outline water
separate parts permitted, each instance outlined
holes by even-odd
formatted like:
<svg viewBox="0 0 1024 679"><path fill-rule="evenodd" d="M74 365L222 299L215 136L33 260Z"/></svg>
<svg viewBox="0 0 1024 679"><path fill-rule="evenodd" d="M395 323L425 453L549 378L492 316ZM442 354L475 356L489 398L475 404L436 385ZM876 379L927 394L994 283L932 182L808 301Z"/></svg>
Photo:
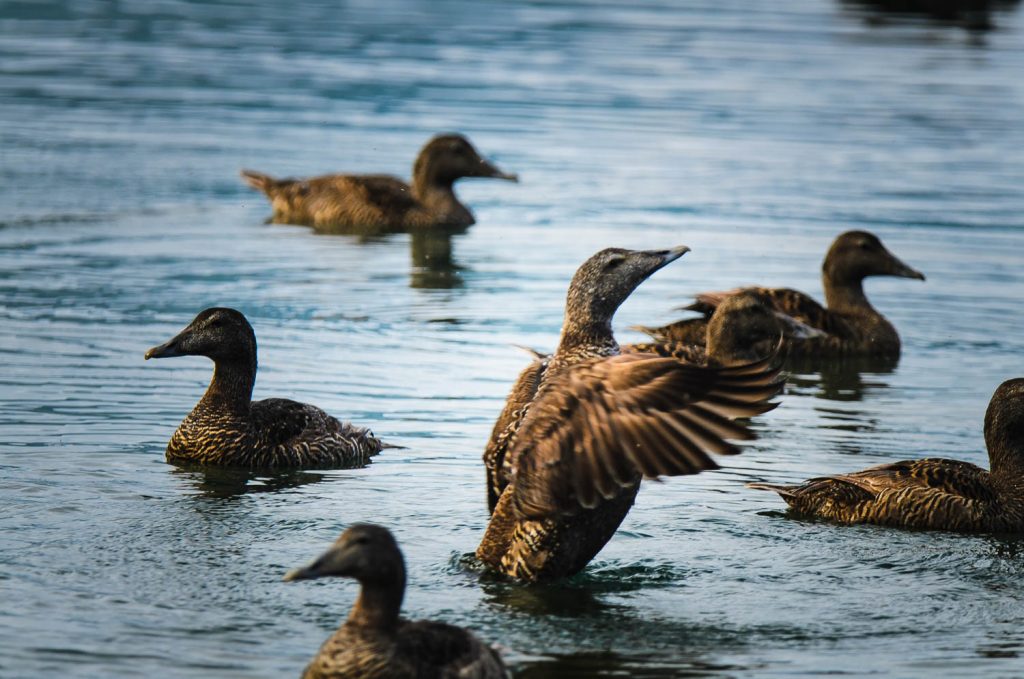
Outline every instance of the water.
<svg viewBox="0 0 1024 679"><path fill-rule="evenodd" d="M283 572L316 556L350 521L376 521L394 529L410 565L405 613L465 625L503 646L517 676L762 677L821 673L1011 677L1024 669L1024 541L827 525L786 519L779 498L742 487L749 480L790 481L912 456L943 455L987 465L980 425L990 394L1003 379L1023 374L1024 216L1024 14L1010 2L985 32L919 17L891 17L856 3L634 3L402 2L306 3L80 2L0 3L0 300L0 600L0 676L293 677L344 616L357 590L353 582L282 583ZM583 574L556 587L528 588L502 583L465 565L487 522L480 454L508 388L527 357L511 344L553 348L567 281L580 261L604 246L663 247L686 243L694 251L644 284L615 319L622 340L640 339L627 325L667 323L692 292L749 282L788 285L820 294L817 267L832 237L848 228L870 228L929 281L871 280L868 294L902 331L905 357L892 371L795 375L779 409L755 421L759 438L720 472L646 485L620 532ZM214 303L243 309L256 328L262 361L255 395L296 397L359 423L407 449L387 451L368 469L258 476L176 470L162 462L166 439L203 391L211 370L204 358L143 363L141 355ZM407 175L415 152L432 133L459 130L523 183L464 181L458 189L480 221L466 234L440 240L317 236L302 228L266 225L267 205L236 178L241 166L283 175L354 169Z"/></svg>

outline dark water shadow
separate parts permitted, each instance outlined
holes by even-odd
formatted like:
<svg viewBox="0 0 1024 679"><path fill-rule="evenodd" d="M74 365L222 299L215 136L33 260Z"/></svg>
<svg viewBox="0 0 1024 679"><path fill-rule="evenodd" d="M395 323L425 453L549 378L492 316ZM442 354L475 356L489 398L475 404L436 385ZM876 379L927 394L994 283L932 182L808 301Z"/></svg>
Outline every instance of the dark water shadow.
<svg viewBox="0 0 1024 679"><path fill-rule="evenodd" d="M340 227L313 227L313 232L318 235L347 237L358 245L386 243L396 235L409 233L411 262L410 275L410 287L416 289L453 289L464 286L462 273L468 269L455 262L453 237L467 233L467 227L440 227L409 231L384 227L362 226L344 226Z"/></svg>
<svg viewBox="0 0 1024 679"><path fill-rule="evenodd" d="M787 385L796 390L810 392L814 397L828 401L850 402L863 401L866 391L877 391L887 389L890 384L883 377L893 373L898 364L898 358L857 357L826 361L795 358L788 358L783 366L788 375Z"/></svg>
<svg viewBox="0 0 1024 679"><path fill-rule="evenodd" d="M453 246L453 236L464 231L438 230L413 232L410 236L410 246L412 265L410 283L410 287L418 289L451 289L464 286L462 272L467 270L455 261Z"/></svg>
<svg viewBox="0 0 1024 679"><path fill-rule="evenodd" d="M303 471L284 471L276 473L259 472L237 469L202 468L176 467L171 473L178 476L195 489L198 496L214 499L235 499L247 494L264 493L272 493L321 482L329 478L325 474Z"/></svg>
<svg viewBox="0 0 1024 679"><path fill-rule="evenodd" d="M895 20L924 20L940 25L947 25L962 28L973 33L982 33L996 29L995 17L1002 12L1008 12L1017 8L1021 0L840 0L842 5L857 12L869 25L884 26Z"/></svg>
<svg viewBox="0 0 1024 679"><path fill-rule="evenodd" d="M712 664L698 657L674 656L660 661L656 658L631 656L607 651L594 651L575 654L556 655L520 662L513 675L518 679L583 679L593 677L631 677L645 679L714 677L727 677L747 668L738 666Z"/></svg>

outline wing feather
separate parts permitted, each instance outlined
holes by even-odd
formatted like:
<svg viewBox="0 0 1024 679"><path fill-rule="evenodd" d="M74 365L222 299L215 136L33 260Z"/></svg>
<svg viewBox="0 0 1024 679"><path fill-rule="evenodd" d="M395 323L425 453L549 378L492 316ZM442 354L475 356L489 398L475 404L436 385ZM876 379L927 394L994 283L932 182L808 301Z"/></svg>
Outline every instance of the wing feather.
<svg viewBox="0 0 1024 679"><path fill-rule="evenodd" d="M768 401L780 391L783 383L776 363L770 358L730 368L697 366L650 354L627 354L583 362L552 378L530 407L505 457L512 469L515 511L523 518L532 519L576 512L581 507L592 507L645 477L685 475L719 467L710 454L733 455L740 450L725 439L750 440L754 434L733 419L764 413L777 405Z"/></svg>

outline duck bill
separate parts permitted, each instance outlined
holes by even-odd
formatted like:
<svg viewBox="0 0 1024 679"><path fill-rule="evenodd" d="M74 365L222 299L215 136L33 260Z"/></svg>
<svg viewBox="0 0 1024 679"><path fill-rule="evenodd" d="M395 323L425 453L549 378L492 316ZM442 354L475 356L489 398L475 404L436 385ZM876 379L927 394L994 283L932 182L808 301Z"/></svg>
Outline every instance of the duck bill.
<svg viewBox="0 0 1024 679"><path fill-rule="evenodd" d="M347 576L352 572L353 558L351 551L346 549L342 546L330 549L308 565L291 570L286 573L283 580L287 582L302 580L310 580L328 576Z"/></svg>
<svg viewBox="0 0 1024 679"><path fill-rule="evenodd" d="M187 354L181 348L181 339L185 333L181 333L163 344L153 347L145 352L144 360L183 356Z"/></svg>
<svg viewBox="0 0 1024 679"><path fill-rule="evenodd" d="M893 255L891 258L890 269L887 273L892 276L899 277L921 280L922 281L926 280L925 275L919 271L907 265Z"/></svg>
<svg viewBox="0 0 1024 679"><path fill-rule="evenodd" d="M506 173L491 163L485 160L481 160L478 176L482 177L500 179L512 182L518 183L519 179L517 174L513 173Z"/></svg>
<svg viewBox="0 0 1024 679"><path fill-rule="evenodd" d="M646 251L645 254L652 258L653 265L650 272L652 274L672 262L678 259L688 252L690 252L690 247L681 245L668 250L650 251Z"/></svg>

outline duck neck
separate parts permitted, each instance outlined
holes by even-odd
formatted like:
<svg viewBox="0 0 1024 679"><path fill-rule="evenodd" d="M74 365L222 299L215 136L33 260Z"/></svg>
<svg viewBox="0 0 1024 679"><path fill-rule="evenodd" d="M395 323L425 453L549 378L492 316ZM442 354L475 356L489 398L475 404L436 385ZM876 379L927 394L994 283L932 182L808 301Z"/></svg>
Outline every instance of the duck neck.
<svg viewBox="0 0 1024 679"><path fill-rule="evenodd" d="M989 444L990 467L993 484L1009 496L1018 498L1024 495L1024 448L1024 444L1001 441L994 441Z"/></svg>
<svg viewBox="0 0 1024 679"><path fill-rule="evenodd" d="M831 311L843 313L877 314L875 310L868 301L863 290L863 278L857 278L843 279L834 277L825 272L822 277L827 307Z"/></svg>
<svg viewBox="0 0 1024 679"><path fill-rule="evenodd" d="M241 360L216 360L213 378L200 404L206 408L238 414L248 413L250 406L257 368L255 355Z"/></svg>
<svg viewBox="0 0 1024 679"><path fill-rule="evenodd" d="M393 630L397 624L405 587L405 576L403 568L398 579L390 582L371 581L362 581L359 596L348 617L347 624L379 630Z"/></svg>
<svg viewBox="0 0 1024 679"><path fill-rule="evenodd" d="M576 322L567 316L562 329L560 341L556 353L556 357L569 358L580 360L591 357L615 355L619 353L619 347L613 335L610 321L589 320L584 322Z"/></svg>

